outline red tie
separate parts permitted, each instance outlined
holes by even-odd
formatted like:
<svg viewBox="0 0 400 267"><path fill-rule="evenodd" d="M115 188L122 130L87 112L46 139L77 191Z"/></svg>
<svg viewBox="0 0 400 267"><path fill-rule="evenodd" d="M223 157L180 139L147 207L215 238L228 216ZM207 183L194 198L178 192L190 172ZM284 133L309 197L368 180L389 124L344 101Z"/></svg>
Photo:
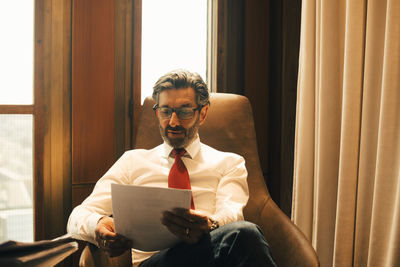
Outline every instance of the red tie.
<svg viewBox="0 0 400 267"><path fill-rule="evenodd" d="M191 189L190 181L188 172L181 158L185 153L186 151L183 149L173 149L172 152L175 158L174 164L173 164L169 173L168 180L168 185L170 188L185 189ZM191 209L195 209L193 200L193 196L192 194L191 203Z"/></svg>

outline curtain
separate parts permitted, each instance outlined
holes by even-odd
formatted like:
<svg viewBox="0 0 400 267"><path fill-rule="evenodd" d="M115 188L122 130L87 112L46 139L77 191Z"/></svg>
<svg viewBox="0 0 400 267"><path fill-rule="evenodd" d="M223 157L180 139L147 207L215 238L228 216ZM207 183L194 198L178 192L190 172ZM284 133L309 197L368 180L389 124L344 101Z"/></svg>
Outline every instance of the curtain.
<svg viewBox="0 0 400 267"><path fill-rule="evenodd" d="M400 0L303 0L300 48L295 148L294 178L292 219L311 241L318 254L322 266L400 266Z"/></svg>

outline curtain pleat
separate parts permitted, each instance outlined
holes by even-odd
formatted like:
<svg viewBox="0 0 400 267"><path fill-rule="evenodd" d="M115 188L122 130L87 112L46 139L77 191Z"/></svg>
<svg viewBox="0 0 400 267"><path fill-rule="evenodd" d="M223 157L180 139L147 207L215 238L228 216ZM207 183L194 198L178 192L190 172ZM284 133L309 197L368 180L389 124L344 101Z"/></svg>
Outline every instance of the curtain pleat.
<svg viewBox="0 0 400 267"><path fill-rule="evenodd" d="M400 86L400 0L351 0L331 1L303 0L296 123L295 158L292 219L312 242L323 266L400 266L400 261Z"/></svg>
<svg viewBox="0 0 400 267"><path fill-rule="evenodd" d="M364 78L362 119L361 128L360 155L359 164L359 175L357 191L357 200L356 221L354 253L354 266L367 266L372 211L373 195L374 188L377 151L377 147L381 92L383 66L386 7L386 1L368 1L367 10L366 33Z"/></svg>
<svg viewBox="0 0 400 267"><path fill-rule="evenodd" d="M358 174L358 167L362 105L362 96L364 65L365 25L365 2L362 0L357 1L347 1L346 6L345 24L346 26L344 36L345 40L343 82L342 88L343 94L340 139L338 189L336 215L334 248L333 261L335 266L351 266L353 259L353 243L355 223L356 197Z"/></svg>
<svg viewBox="0 0 400 267"><path fill-rule="evenodd" d="M368 265L375 266L383 261L390 261L393 252L389 247L397 248L397 253L400 253L399 243L395 244L391 241L399 238L392 239L393 229L400 227L400 222L398 219L399 206L398 197L399 192L400 146L400 107L399 103L400 97L400 2L397 0L387 1L386 18L382 81L381 89L382 93L380 104L378 142L375 176L372 211L372 216Z"/></svg>
<svg viewBox="0 0 400 267"><path fill-rule="evenodd" d="M310 241L313 237L313 227L314 223L313 219L314 209L314 150L309 148L314 146L314 142L315 122L313 118L315 117L315 89L314 91L316 77L315 72L316 43L315 14L316 6L314 1L302 1L301 32L301 40L302 44L300 47L299 63L298 98L299 98L296 111L297 133L295 137L295 155L294 172L295 176L301 177L301 182L298 183L299 179L294 178L293 183L293 194L292 217L303 231Z"/></svg>

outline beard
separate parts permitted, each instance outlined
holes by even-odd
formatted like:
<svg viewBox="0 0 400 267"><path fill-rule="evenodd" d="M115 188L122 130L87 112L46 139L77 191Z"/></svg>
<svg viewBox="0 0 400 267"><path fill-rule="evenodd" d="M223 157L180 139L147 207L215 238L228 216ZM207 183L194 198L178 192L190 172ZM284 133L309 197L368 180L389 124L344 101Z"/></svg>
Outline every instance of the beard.
<svg viewBox="0 0 400 267"><path fill-rule="evenodd" d="M198 131L199 123L199 116L193 126L187 129L181 126L172 127L168 124L165 129L163 129L160 124L159 126L161 135L164 141L172 147L175 148L183 148L192 142L195 137ZM168 131L180 131L183 133L184 137L178 138L172 138L168 137Z"/></svg>

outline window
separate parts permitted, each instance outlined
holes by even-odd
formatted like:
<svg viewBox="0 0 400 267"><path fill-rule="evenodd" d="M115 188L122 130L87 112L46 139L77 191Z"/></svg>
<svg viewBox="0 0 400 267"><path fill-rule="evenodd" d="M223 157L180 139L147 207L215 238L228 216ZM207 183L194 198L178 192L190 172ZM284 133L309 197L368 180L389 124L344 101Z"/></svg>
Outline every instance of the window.
<svg viewBox="0 0 400 267"><path fill-rule="evenodd" d="M34 234L33 227L33 142L34 136L33 132L34 118L33 61L34 47L33 43L34 33L34 1L0 1L0 34L2 38L0 45L0 242L11 239L21 241L33 241Z"/></svg>
<svg viewBox="0 0 400 267"><path fill-rule="evenodd" d="M142 2L142 67L141 71L142 75L142 91L141 96L143 102L144 98L152 94L152 88L154 84L160 76L174 69L182 68L199 73L206 82L207 60L207 0L193 0L189 1L185 0L146 0Z"/></svg>
<svg viewBox="0 0 400 267"><path fill-rule="evenodd" d="M0 104L33 104L33 16L34 12L33 7L33 1L20 1L1 1L0 6L0 32L2 39L0 46Z"/></svg>

